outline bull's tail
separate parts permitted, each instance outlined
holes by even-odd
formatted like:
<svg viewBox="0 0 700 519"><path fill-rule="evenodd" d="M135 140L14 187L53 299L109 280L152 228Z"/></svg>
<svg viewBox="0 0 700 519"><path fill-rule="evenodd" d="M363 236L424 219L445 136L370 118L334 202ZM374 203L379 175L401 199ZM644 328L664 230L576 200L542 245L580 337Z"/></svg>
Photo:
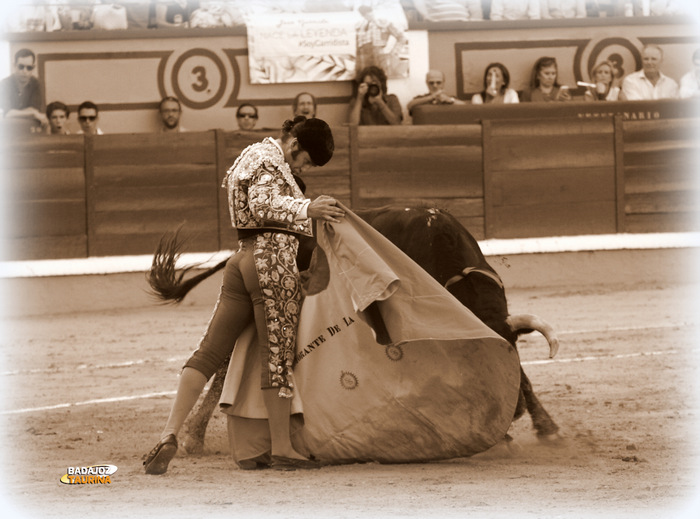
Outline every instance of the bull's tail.
<svg viewBox="0 0 700 519"><path fill-rule="evenodd" d="M181 302L187 294L191 290L201 282L223 268L228 260L224 260L214 266L209 268L201 273L184 280L189 271L200 266L200 264L189 265L178 269L176 265L177 260L181 254L184 242L178 241L178 231L162 237L153 258L151 267L146 276L152 294L163 303L170 303L175 304Z"/></svg>

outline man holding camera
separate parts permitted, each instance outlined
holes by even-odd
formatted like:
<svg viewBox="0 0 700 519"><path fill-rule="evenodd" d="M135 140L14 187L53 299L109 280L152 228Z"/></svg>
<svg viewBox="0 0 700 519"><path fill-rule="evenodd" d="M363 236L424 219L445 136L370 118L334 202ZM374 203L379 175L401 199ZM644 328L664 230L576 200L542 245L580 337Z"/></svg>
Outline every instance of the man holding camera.
<svg viewBox="0 0 700 519"><path fill-rule="evenodd" d="M445 80L444 75L440 70L429 70L426 76L426 82L429 92L425 94L414 97L407 106L409 115L412 113L413 108L419 105L428 104L442 105L465 104L464 101L449 95L444 92L444 84Z"/></svg>
<svg viewBox="0 0 700 519"><path fill-rule="evenodd" d="M357 77L358 84L356 97L351 101L349 123L357 125L401 125L403 118L402 108L397 96L393 94L387 94L387 76L381 68L374 66L369 66L362 70Z"/></svg>

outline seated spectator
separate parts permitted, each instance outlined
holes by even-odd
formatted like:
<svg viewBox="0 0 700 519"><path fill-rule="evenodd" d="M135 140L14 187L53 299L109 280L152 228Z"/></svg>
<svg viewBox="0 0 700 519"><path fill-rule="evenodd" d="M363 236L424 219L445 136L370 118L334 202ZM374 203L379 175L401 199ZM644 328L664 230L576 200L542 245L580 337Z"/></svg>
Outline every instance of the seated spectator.
<svg viewBox="0 0 700 519"><path fill-rule="evenodd" d="M189 26L192 28L231 27L239 24L226 7L222 1L199 0L200 7L191 13L189 22Z"/></svg>
<svg viewBox="0 0 700 519"><path fill-rule="evenodd" d="M102 131L98 126L99 111L97 105L90 101L85 101L78 107L78 121L81 128L77 134L96 135L103 135Z"/></svg>
<svg viewBox="0 0 700 519"><path fill-rule="evenodd" d="M529 87L524 90L521 97L521 102L542 102L565 101L571 101L572 97L567 86L561 86L558 82L558 69L556 59L552 57L540 57L534 65L531 76Z"/></svg>
<svg viewBox="0 0 700 519"><path fill-rule="evenodd" d="M594 86L589 85L584 94L584 101L618 101L621 87L616 86L614 82L614 65L608 61L602 61L591 70L590 77Z"/></svg>
<svg viewBox="0 0 700 519"><path fill-rule="evenodd" d="M52 9L50 6L42 5L45 2L37 2L32 4L27 2L22 3L26 5L17 5L7 12L7 16L4 20L5 29L9 32L51 32L57 30L61 30L61 22L56 9Z"/></svg>
<svg viewBox="0 0 700 519"><path fill-rule="evenodd" d="M541 14L542 18L562 19L567 18L582 18L587 16L586 7L586 0L540 0L541 6Z"/></svg>
<svg viewBox="0 0 700 519"><path fill-rule="evenodd" d="M308 92L302 92L297 95L294 100L292 105L294 117L302 115L308 118L316 117L317 101L314 95Z"/></svg>
<svg viewBox="0 0 700 519"><path fill-rule="evenodd" d="M696 98L700 97L700 47L694 53L692 57L693 68L681 78L679 96L681 98Z"/></svg>
<svg viewBox="0 0 700 519"><path fill-rule="evenodd" d="M413 109L417 106L425 104L441 105L464 104L464 101L458 99L445 93L443 89L445 80L444 75L440 70L430 70L426 75L426 84L428 88L428 93L414 97L409 103L407 108L410 115Z"/></svg>
<svg viewBox="0 0 700 519"><path fill-rule="evenodd" d="M166 28L187 27L192 13L199 8L199 0L158 0L155 6L156 28Z"/></svg>
<svg viewBox="0 0 700 519"><path fill-rule="evenodd" d="M105 30L124 30L128 28L128 19L126 7L115 3L109 4L98 4L93 7L91 24L94 29Z"/></svg>
<svg viewBox="0 0 700 519"><path fill-rule="evenodd" d="M14 56L13 73L0 82L0 106L6 119L13 118L27 120L32 124L37 124L45 128L49 123L42 109L42 100L39 81L33 74L36 64L36 56L32 50L24 48L17 51Z"/></svg>
<svg viewBox="0 0 700 519"><path fill-rule="evenodd" d="M690 10L688 7L692 3L685 0L651 0L648 4L648 8L641 0L636 0L635 4L635 15L652 16L666 16L684 14L690 14Z"/></svg>
<svg viewBox="0 0 700 519"><path fill-rule="evenodd" d="M238 108L236 114L236 118L239 129L247 131L253 130L258 120L258 111L256 107L249 103L243 103Z"/></svg>
<svg viewBox="0 0 700 519"><path fill-rule="evenodd" d="M463 21L478 20L483 20L483 14L481 0L413 0L413 5L420 15L423 20L431 22Z"/></svg>
<svg viewBox="0 0 700 519"><path fill-rule="evenodd" d="M492 0L491 4L490 17L491 20L508 20L541 19L540 4L540 0Z"/></svg>
<svg viewBox="0 0 700 519"><path fill-rule="evenodd" d="M500 63L492 63L487 66L485 70L483 84L485 89L480 93L474 94L471 100L473 104L508 104L519 103L519 98L517 92L513 89L509 88L510 75L506 67Z"/></svg>
<svg viewBox="0 0 700 519"><path fill-rule="evenodd" d="M661 71L661 66L663 62L663 51L658 45L647 45L642 50L642 69L628 75L624 78L622 86L621 99L630 101L637 100L652 100L668 98L677 98L679 93L679 87L675 80L665 75Z"/></svg>
<svg viewBox="0 0 700 519"><path fill-rule="evenodd" d="M55 101L47 105L46 114L49 124L49 133L53 135L68 135L70 132L67 127L68 118L70 114L70 111L67 105L59 101Z"/></svg>
<svg viewBox="0 0 700 519"><path fill-rule="evenodd" d="M161 122L161 133L175 133L188 131L180 125L181 113L182 113L180 100L172 96L167 96L161 100L159 107L159 111Z"/></svg>
<svg viewBox="0 0 700 519"><path fill-rule="evenodd" d="M400 125L403 119L402 108L396 95L387 93L387 75L380 67L370 66L361 70L356 79L355 85L356 93L350 104L350 110L349 123L357 125Z"/></svg>

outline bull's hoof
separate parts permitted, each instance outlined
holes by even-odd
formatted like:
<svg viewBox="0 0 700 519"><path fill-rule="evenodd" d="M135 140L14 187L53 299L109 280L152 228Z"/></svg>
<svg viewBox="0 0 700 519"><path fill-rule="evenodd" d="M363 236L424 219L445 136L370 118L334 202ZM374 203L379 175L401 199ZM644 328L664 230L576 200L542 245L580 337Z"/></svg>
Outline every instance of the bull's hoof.
<svg viewBox="0 0 700 519"><path fill-rule="evenodd" d="M199 455L203 454L204 450L204 443L203 439L194 438L194 437L186 433L183 438L181 443L183 448L188 455Z"/></svg>
<svg viewBox="0 0 700 519"><path fill-rule="evenodd" d="M177 440L174 434L170 434L161 440L149 453L143 463L146 474L155 475L159 475L164 474L167 470L169 463L174 457L177 452L178 448Z"/></svg>
<svg viewBox="0 0 700 519"><path fill-rule="evenodd" d="M563 436L557 431L551 434L539 433L537 434L537 438L540 443L554 446L562 444L565 440Z"/></svg>

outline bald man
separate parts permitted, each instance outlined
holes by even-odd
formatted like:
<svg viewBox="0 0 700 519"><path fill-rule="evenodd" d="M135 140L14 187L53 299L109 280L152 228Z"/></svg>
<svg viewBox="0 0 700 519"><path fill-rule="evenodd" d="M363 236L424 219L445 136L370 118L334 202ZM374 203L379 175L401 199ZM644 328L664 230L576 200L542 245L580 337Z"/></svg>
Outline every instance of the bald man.
<svg viewBox="0 0 700 519"><path fill-rule="evenodd" d="M426 84L429 90L427 94L417 96L412 99L407 106L410 115L413 108L420 105L427 104L434 104L438 105L451 104L465 104L465 102L452 96L450 96L443 91L445 79L444 75L441 71L432 69L426 75Z"/></svg>

